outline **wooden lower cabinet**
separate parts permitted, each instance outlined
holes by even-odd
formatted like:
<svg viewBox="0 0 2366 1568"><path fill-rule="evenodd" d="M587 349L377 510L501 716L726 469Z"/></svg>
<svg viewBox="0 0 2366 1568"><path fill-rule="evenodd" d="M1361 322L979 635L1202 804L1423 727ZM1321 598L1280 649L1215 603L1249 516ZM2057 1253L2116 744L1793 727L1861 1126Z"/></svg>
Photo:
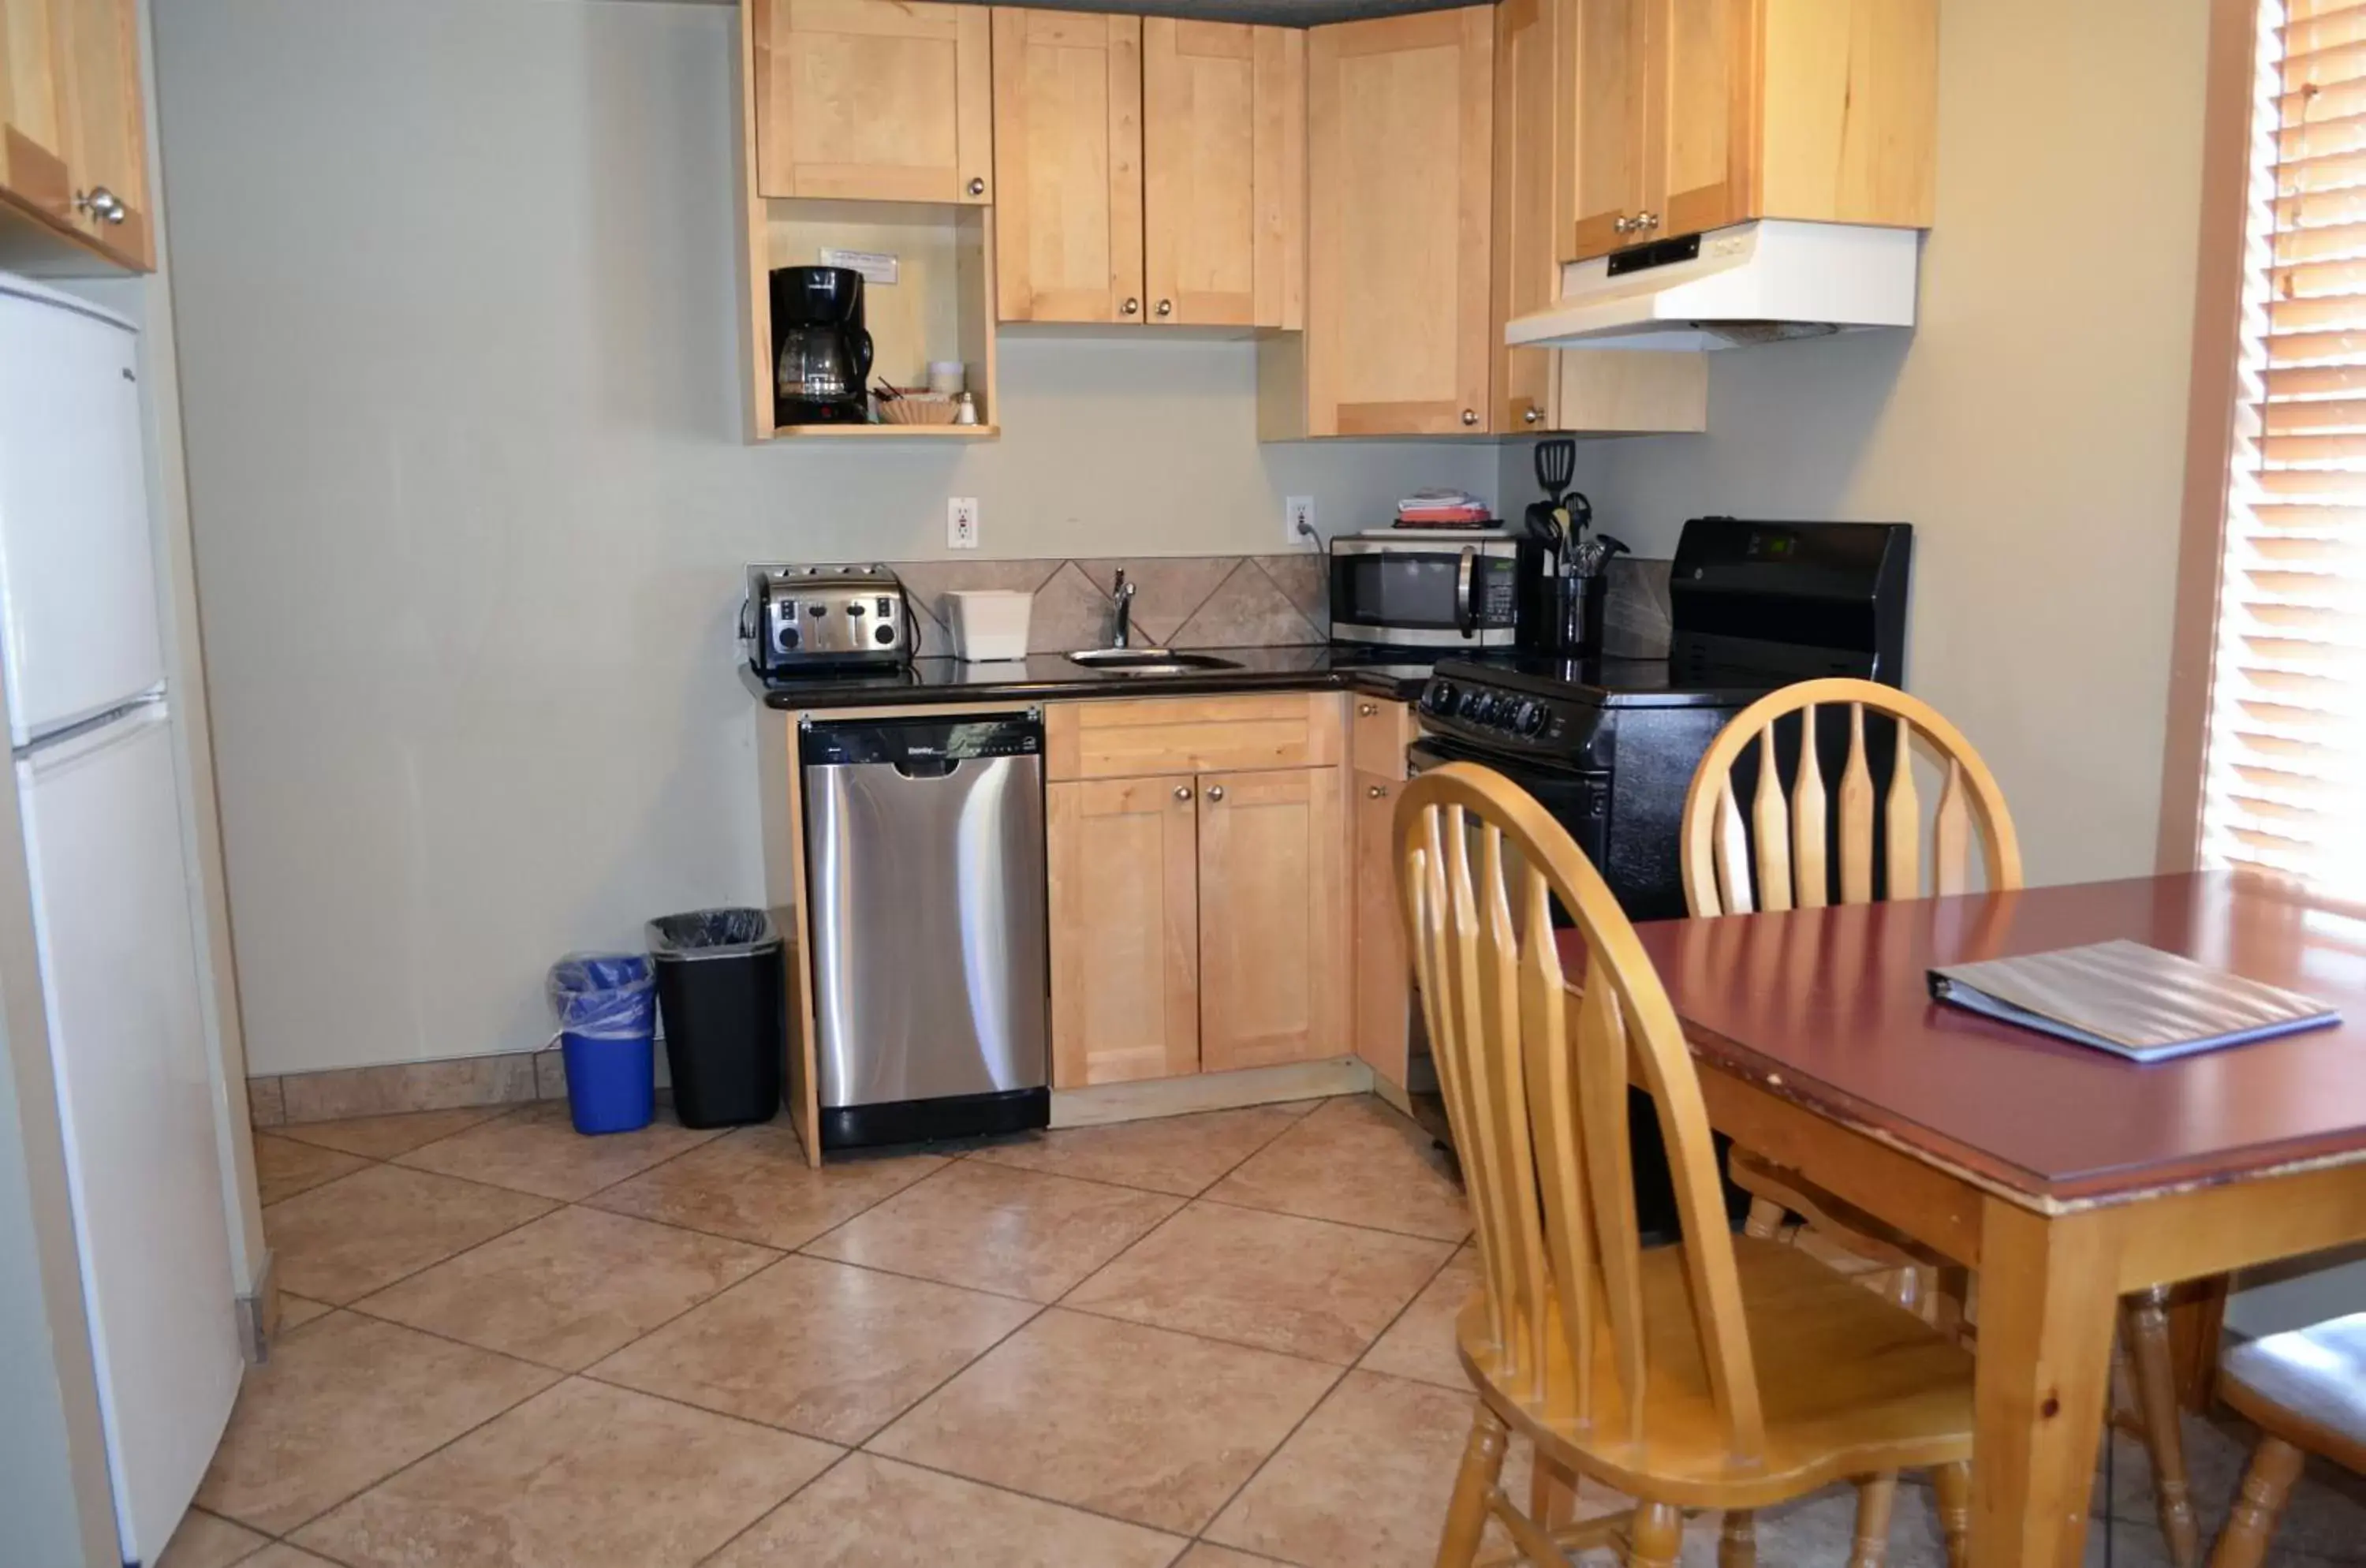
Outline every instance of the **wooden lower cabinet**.
<svg viewBox="0 0 2366 1568"><path fill-rule="evenodd" d="M1344 851L1340 769L1323 768L1202 775L1200 806L1200 1067L1208 1072L1262 1066L1341 1055L1345 1048L1346 902L1341 866Z"/></svg>
<svg viewBox="0 0 2366 1568"><path fill-rule="evenodd" d="M1054 782L1046 785L1054 1087L1065 1089L1323 1059L1348 1052L1346 845L1342 768L1322 767Z"/></svg>
<svg viewBox="0 0 2366 1568"><path fill-rule="evenodd" d="M1190 1074L1200 1067L1198 787L1192 775L1050 783L1046 787L1053 1084L1072 1088Z"/></svg>
<svg viewBox="0 0 2366 1568"><path fill-rule="evenodd" d="M1354 1053L1380 1077L1402 1089L1407 1073L1412 993L1402 908L1397 890L1393 823L1402 767L1392 773L1358 772L1352 775L1354 934L1352 992Z"/></svg>

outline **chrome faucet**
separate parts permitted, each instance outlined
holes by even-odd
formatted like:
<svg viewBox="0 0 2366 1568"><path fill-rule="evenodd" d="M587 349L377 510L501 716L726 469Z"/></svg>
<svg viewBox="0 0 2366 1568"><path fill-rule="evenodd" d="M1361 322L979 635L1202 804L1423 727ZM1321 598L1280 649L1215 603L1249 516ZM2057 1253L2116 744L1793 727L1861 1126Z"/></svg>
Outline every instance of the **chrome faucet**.
<svg viewBox="0 0 2366 1568"><path fill-rule="evenodd" d="M1128 649L1130 637L1130 609L1135 592L1135 585L1128 581L1124 570L1120 569L1115 571L1112 593L1116 608L1116 620L1111 648L1118 649Z"/></svg>

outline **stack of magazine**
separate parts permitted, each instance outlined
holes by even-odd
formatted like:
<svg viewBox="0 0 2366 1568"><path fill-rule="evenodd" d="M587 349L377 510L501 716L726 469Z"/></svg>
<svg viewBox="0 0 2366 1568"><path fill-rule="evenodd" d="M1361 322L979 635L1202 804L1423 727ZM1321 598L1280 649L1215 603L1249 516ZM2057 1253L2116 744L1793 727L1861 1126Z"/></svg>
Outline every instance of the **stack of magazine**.
<svg viewBox="0 0 2366 1568"><path fill-rule="evenodd" d="M2319 1001L2130 941L2118 940L2045 953L1932 968L1928 975L1932 997L1952 1005L2142 1062L2159 1061L2338 1023L2338 1013Z"/></svg>

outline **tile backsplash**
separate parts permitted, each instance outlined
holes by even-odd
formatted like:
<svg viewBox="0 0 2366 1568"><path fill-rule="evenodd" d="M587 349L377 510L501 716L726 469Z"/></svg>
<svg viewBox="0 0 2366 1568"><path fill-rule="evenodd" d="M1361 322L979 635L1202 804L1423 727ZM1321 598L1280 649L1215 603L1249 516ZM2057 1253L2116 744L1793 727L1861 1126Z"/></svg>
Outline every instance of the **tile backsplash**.
<svg viewBox="0 0 2366 1568"><path fill-rule="evenodd" d="M1277 555L927 561L895 564L917 607L919 654L951 655L948 592L998 588L1033 593L1029 648L1034 652L1057 652L1108 644L1117 614L1111 593L1120 570L1135 587L1132 621L1136 645L1211 649L1323 644L1329 640L1327 557L1312 552ZM1614 558L1605 625L1609 652L1634 656L1662 656L1669 647L1668 561Z"/></svg>

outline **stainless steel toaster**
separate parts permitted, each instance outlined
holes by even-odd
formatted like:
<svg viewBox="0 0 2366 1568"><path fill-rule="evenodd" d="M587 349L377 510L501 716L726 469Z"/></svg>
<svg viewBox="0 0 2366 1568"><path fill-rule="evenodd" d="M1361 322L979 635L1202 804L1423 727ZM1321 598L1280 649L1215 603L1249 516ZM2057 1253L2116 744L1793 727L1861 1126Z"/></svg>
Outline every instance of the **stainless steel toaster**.
<svg viewBox="0 0 2366 1568"><path fill-rule="evenodd" d="M907 592L894 572L882 565L757 565L748 568L748 596L741 614L740 630L751 668L765 677L816 667L904 665L913 656L915 638Z"/></svg>

